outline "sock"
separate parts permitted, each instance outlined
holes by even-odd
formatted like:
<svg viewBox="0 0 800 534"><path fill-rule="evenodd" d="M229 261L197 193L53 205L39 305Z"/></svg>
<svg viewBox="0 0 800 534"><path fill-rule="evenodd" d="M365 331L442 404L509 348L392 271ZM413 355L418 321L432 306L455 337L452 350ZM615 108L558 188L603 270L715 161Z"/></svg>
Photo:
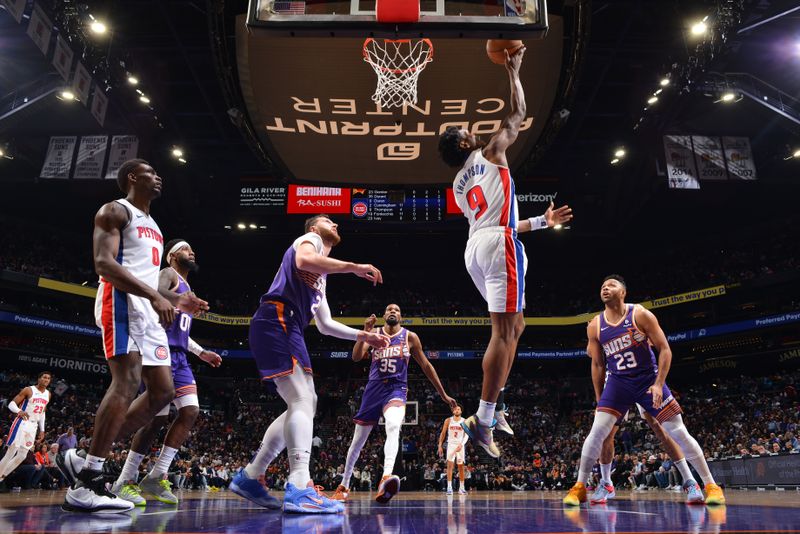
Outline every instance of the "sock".
<svg viewBox="0 0 800 534"><path fill-rule="evenodd" d="M447 488L450 489L452 489L452 480L448 480L447 484Z"/></svg>
<svg viewBox="0 0 800 534"><path fill-rule="evenodd" d="M129 482L138 483L138 469L145 455L136 452L132 450L130 450L122 470L117 480L118 483L122 484L126 484Z"/></svg>
<svg viewBox="0 0 800 534"><path fill-rule="evenodd" d="M482 425L487 426L491 426L494 418L494 412L496 407L496 403L491 403L480 399L479 409L478 407L477 416L478 420Z"/></svg>
<svg viewBox="0 0 800 534"><path fill-rule="evenodd" d="M688 465L685 458L681 458L681 459L673 463L679 471L684 482L693 478Z"/></svg>
<svg viewBox="0 0 800 534"><path fill-rule="evenodd" d="M95 471L102 471L105 460L105 458L101 458L90 454L87 454L84 465L84 470Z"/></svg>
<svg viewBox="0 0 800 534"><path fill-rule="evenodd" d="M305 449L298 448L288 449L290 464L290 471L288 479L288 483L293 484L296 488L304 489L311 480L309 468L310 456L310 451Z"/></svg>
<svg viewBox="0 0 800 534"><path fill-rule="evenodd" d="M162 478L166 473L170 466L177 452L177 449L164 445L156 462L150 473L151 477L158 479Z"/></svg>
<svg viewBox="0 0 800 534"><path fill-rule="evenodd" d="M284 412L269 426L264 435L260 447L251 461L245 468L246 476L252 479L256 479L265 474L267 468L270 464L281 452L286 446L284 435L284 427L287 412Z"/></svg>
<svg viewBox="0 0 800 534"><path fill-rule="evenodd" d="M685 458L695 469L700 476L704 486L708 484L715 483L714 478L709 469L706 461L702 453L700 456L693 458Z"/></svg>
<svg viewBox="0 0 800 534"><path fill-rule="evenodd" d="M366 441L374 425L362 425L356 424L352 441L348 451L341 485L349 489L350 487L350 482L355 465Z"/></svg>
<svg viewBox="0 0 800 534"><path fill-rule="evenodd" d="M386 441L384 447L384 468L383 475L386 476L392 474L399 448L400 431L405 414L405 406L391 406L384 411L386 437Z"/></svg>
<svg viewBox="0 0 800 534"><path fill-rule="evenodd" d="M607 464L600 463L601 479L604 483L605 482L611 483L611 463Z"/></svg>

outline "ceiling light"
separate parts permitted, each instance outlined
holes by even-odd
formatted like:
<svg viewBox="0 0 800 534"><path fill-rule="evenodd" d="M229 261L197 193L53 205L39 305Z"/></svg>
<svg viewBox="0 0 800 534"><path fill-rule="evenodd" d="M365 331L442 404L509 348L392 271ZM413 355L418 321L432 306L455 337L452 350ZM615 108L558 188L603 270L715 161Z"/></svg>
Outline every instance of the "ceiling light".
<svg viewBox="0 0 800 534"><path fill-rule="evenodd" d="M736 95L732 92L727 92L721 95L721 100L724 102L729 102L733 101L736 97Z"/></svg>
<svg viewBox="0 0 800 534"><path fill-rule="evenodd" d="M138 78L132 75L128 75L128 76L127 80L129 84L134 85L138 85L139 81Z"/></svg>
<svg viewBox="0 0 800 534"><path fill-rule="evenodd" d="M795 158L800 158L800 149L798 149L794 151L793 156Z"/></svg>
<svg viewBox="0 0 800 534"><path fill-rule="evenodd" d="M4 157L5 155L5 153L3 149L0 149L0 158Z"/></svg>
<svg viewBox="0 0 800 534"><path fill-rule="evenodd" d="M704 21L699 21L691 26L691 34L698 36L704 34L707 30L707 25L704 18Z"/></svg>
<svg viewBox="0 0 800 534"><path fill-rule="evenodd" d="M139 98L140 101L146 104L149 103L150 103L150 99L146 96L145 95L141 95Z"/></svg>
<svg viewBox="0 0 800 534"><path fill-rule="evenodd" d="M229 225L226 225L225 224L224 229L229 230L233 228Z"/></svg>
<svg viewBox="0 0 800 534"><path fill-rule="evenodd" d="M183 152L180 148L176 147L172 149L172 155L177 158L179 158L183 156Z"/></svg>
<svg viewBox="0 0 800 534"><path fill-rule="evenodd" d="M659 89L655 91L654 95L656 96L662 93L663 91L663 89Z"/></svg>
<svg viewBox="0 0 800 534"><path fill-rule="evenodd" d="M101 35L106 33L107 29L106 25L102 21L95 20L90 24L90 28L92 32L96 34Z"/></svg>
<svg viewBox="0 0 800 534"><path fill-rule="evenodd" d="M243 223L238 223L237 226L238 229L242 230L246 228L246 225Z"/></svg>
<svg viewBox="0 0 800 534"><path fill-rule="evenodd" d="M64 90L60 92L60 97L62 100L69 101L75 100L75 95L72 91L68 90Z"/></svg>
<svg viewBox="0 0 800 534"><path fill-rule="evenodd" d="M554 227L555 230L561 230L563 228L562 224L555 224Z"/></svg>
<svg viewBox="0 0 800 534"><path fill-rule="evenodd" d="M666 78L662 78L659 84L661 87L665 87L669 85L670 83L670 82L669 78L665 77Z"/></svg>
<svg viewBox="0 0 800 534"><path fill-rule="evenodd" d="M261 229L265 229L268 227L264 225L262 225L258 227Z"/></svg>
<svg viewBox="0 0 800 534"><path fill-rule="evenodd" d="M178 161L182 164L186 164L187 162L187 160L181 157L182 158L178 158Z"/></svg>
<svg viewBox="0 0 800 534"><path fill-rule="evenodd" d="M615 165L621 161L617 158L613 158L610 163L613 165Z"/></svg>
<svg viewBox="0 0 800 534"><path fill-rule="evenodd" d="M251 223L248 225L250 229L257 229L257 225L252 223Z"/></svg>
<svg viewBox="0 0 800 534"><path fill-rule="evenodd" d="M656 103L658 101L658 97L656 96L651 96L647 101L647 103L651 105Z"/></svg>
<svg viewBox="0 0 800 534"><path fill-rule="evenodd" d="M614 156L617 158L622 158L626 155L626 151L622 148L618 148L614 153Z"/></svg>

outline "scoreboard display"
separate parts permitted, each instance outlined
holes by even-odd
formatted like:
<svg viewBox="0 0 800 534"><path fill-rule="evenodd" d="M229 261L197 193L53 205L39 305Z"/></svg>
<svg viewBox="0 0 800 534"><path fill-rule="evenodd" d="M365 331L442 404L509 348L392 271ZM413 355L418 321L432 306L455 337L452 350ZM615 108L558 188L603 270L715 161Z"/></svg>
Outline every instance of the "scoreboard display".
<svg viewBox="0 0 800 534"><path fill-rule="evenodd" d="M353 188L351 196L351 213L353 220L389 222L435 222L443 220L446 214L446 194L444 190L435 188L405 189L394 190L382 189Z"/></svg>

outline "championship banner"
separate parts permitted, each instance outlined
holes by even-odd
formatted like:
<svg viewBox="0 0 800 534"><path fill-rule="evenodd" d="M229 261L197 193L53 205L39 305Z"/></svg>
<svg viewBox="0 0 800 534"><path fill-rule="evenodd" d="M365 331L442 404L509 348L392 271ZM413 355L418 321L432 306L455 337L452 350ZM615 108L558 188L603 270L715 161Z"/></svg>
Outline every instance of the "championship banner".
<svg viewBox="0 0 800 534"><path fill-rule="evenodd" d="M134 135L123 135L112 137L108 166L105 179L116 179L118 170L124 162L137 157L138 145L138 138ZM101 92L95 91L95 102L101 93Z"/></svg>
<svg viewBox="0 0 800 534"><path fill-rule="evenodd" d="M92 79L88 71L82 62L78 61L73 82L73 89L84 106L88 106L89 95Z"/></svg>
<svg viewBox="0 0 800 534"><path fill-rule="evenodd" d="M745 137L722 137L722 143L727 162L730 179L753 180L757 180L756 170L749 139Z"/></svg>
<svg viewBox="0 0 800 534"><path fill-rule="evenodd" d="M727 179L727 174L724 155L721 142L718 137L714 137L692 136L695 158L699 179L704 180L723 180Z"/></svg>
<svg viewBox="0 0 800 534"><path fill-rule="evenodd" d="M52 63L58 72L65 81L69 81L74 54L67 42L60 34L56 40L56 44Z"/></svg>
<svg viewBox="0 0 800 534"><path fill-rule="evenodd" d="M100 179L103 177L102 173L107 147L108 136L104 135L82 136L81 139L73 178L77 179Z"/></svg>
<svg viewBox="0 0 800 534"><path fill-rule="evenodd" d="M21 23L22 18L26 5L26 0L3 0L1 3L6 6L7 11L13 16L17 23Z"/></svg>
<svg viewBox="0 0 800 534"><path fill-rule="evenodd" d="M69 178L77 137L75 136L55 136L50 138L48 149L40 175L41 178L57 178L64 179Z"/></svg>
<svg viewBox="0 0 800 534"><path fill-rule="evenodd" d="M104 125L105 117L107 112L108 102L108 98L104 92L99 86L95 86L94 97L91 106L91 113L98 122L101 127Z"/></svg>
<svg viewBox="0 0 800 534"><path fill-rule="evenodd" d="M664 145L669 187L672 189L699 189L698 174L691 142L691 136L685 135L665 135L663 139Z"/></svg>
<svg viewBox="0 0 800 534"><path fill-rule="evenodd" d="M318 213L341 214L346 214L350 212L350 188L290 185L288 191L287 214L314 214Z"/></svg>
<svg viewBox="0 0 800 534"><path fill-rule="evenodd" d="M27 33L45 56L47 54L52 33L52 23L49 18L38 4L34 4L34 6L29 25L27 29Z"/></svg>

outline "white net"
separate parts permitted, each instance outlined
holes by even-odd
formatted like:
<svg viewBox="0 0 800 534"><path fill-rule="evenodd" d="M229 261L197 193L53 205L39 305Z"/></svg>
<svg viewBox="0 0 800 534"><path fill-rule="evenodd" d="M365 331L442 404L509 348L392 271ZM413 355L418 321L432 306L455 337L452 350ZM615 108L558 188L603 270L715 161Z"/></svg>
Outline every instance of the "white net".
<svg viewBox="0 0 800 534"><path fill-rule="evenodd" d="M401 107L410 104L417 104L417 82L420 74L425 67L433 58L433 45L429 39L412 39L392 40L367 38L363 45L364 60L371 65L377 76L378 80L375 92L371 99L383 108Z"/></svg>

